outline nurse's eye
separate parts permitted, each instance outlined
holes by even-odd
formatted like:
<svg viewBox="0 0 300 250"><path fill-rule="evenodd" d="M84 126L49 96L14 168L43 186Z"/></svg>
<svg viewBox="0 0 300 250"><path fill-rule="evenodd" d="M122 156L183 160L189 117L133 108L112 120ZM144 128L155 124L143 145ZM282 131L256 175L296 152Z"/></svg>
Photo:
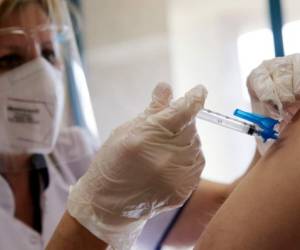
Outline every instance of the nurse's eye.
<svg viewBox="0 0 300 250"><path fill-rule="evenodd" d="M57 57L55 51L53 49L49 49L47 48L42 50L42 55L47 61L53 65L56 65L57 61Z"/></svg>
<svg viewBox="0 0 300 250"><path fill-rule="evenodd" d="M0 69L3 70L10 70L15 68L25 63L26 61L23 56L16 53L12 53L10 54L0 55Z"/></svg>

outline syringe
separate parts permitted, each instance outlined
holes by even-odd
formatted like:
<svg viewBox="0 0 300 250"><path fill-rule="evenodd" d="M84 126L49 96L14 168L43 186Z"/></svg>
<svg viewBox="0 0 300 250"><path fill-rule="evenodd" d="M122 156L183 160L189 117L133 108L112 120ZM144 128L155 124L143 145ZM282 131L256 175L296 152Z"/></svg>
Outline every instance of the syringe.
<svg viewBox="0 0 300 250"><path fill-rule="evenodd" d="M244 122L216 112L207 109L203 109L198 113L197 118L198 118L221 126L247 134L252 135L256 132L258 135L258 131L256 129L255 125Z"/></svg>
<svg viewBox="0 0 300 250"><path fill-rule="evenodd" d="M263 137L264 141L266 141L269 139L278 139L278 134L276 130L274 130L274 126L280 122L271 118L262 116L258 114L248 113L237 109L234 113L234 115L247 120L253 122L254 124L247 123L216 112L207 109L203 109L197 114L197 118L228 128L245 134L252 135L257 135Z"/></svg>

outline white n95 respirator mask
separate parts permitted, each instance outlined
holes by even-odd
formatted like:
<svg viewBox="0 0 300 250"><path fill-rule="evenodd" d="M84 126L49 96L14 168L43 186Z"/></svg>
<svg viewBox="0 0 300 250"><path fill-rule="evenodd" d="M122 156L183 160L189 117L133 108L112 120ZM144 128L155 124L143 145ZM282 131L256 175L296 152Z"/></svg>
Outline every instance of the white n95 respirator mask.
<svg viewBox="0 0 300 250"><path fill-rule="evenodd" d="M46 154L52 151L58 135L62 114L64 100L64 90L62 73L43 58L38 58L6 73L0 75L0 153L16 154L31 153L39 153Z"/></svg>

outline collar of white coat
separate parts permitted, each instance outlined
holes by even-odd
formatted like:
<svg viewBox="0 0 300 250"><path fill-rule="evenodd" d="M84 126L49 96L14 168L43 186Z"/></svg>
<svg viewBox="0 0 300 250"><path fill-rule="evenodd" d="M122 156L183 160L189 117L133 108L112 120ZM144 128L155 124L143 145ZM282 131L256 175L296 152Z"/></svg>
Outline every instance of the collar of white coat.
<svg viewBox="0 0 300 250"><path fill-rule="evenodd" d="M15 204L14 195L8 183L3 176L0 175L0 209L2 209L6 212L14 216L15 212ZM45 157L46 163L48 167L51 163L50 159L47 157Z"/></svg>

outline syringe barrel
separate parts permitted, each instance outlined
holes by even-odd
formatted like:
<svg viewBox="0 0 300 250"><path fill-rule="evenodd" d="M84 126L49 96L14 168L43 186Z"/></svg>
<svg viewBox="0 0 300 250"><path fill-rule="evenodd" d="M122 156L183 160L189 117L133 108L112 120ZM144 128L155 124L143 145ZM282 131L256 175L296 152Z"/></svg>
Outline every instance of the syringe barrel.
<svg viewBox="0 0 300 250"><path fill-rule="evenodd" d="M219 125L224 127L238 131L242 133L250 134L249 131L251 131L251 125L247 123L232 118L219 113L214 112L206 109L202 109L197 115L197 118Z"/></svg>

